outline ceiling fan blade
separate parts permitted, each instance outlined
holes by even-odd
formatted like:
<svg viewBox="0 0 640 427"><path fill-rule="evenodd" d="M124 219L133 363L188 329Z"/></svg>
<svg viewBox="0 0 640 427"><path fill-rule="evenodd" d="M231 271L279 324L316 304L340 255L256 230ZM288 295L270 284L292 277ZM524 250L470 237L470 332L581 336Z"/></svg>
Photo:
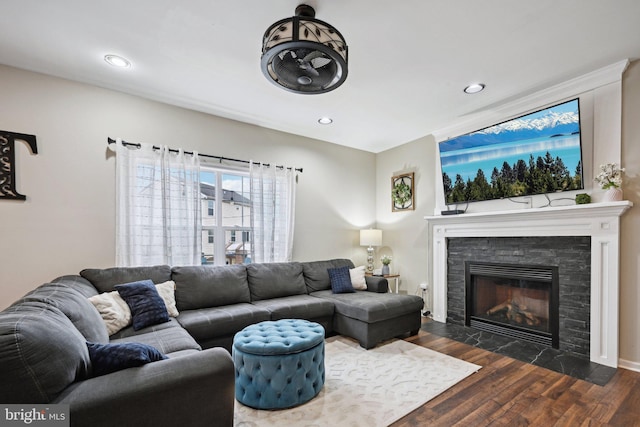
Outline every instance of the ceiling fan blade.
<svg viewBox="0 0 640 427"><path fill-rule="evenodd" d="M307 73L316 77L317 77L320 75L318 71L312 66L306 66L308 67L303 67L303 68Z"/></svg>
<svg viewBox="0 0 640 427"><path fill-rule="evenodd" d="M320 51L316 50L312 50L310 53L304 56L303 61L308 62L312 62L314 59L324 57L324 54Z"/></svg>
<svg viewBox="0 0 640 427"><path fill-rule="evenodd" d="M317 69L323 67L328 64L332 62L333 61L329 58L322 56L324 57L319 57L315 58L310 61L313 67L313 68Z"/></svg>

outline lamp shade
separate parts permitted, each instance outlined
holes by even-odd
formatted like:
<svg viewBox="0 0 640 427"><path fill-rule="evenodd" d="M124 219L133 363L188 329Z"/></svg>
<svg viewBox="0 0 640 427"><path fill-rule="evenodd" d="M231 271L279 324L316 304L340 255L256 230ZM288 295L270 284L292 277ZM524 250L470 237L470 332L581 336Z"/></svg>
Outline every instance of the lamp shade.
<svg viewBox="0 0 640 427"><path fill-rule="evenodd" d="M381 246L382 242L382 230L376 229L368 229L364 230L360 230L360 246Z"/></svg>

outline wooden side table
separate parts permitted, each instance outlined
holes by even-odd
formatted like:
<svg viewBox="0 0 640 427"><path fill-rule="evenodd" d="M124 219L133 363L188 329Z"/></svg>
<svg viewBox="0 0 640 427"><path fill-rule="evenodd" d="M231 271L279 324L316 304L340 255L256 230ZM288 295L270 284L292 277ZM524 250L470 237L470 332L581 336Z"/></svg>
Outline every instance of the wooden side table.
<svg viewBox="0 0 640 427"><path fill-rule="evenodd" d="M391 274L387 275L382 276L387 279L394 279L395 281L395 293L397 294L399 290L399 279L400 275L398 274ZM392 292L392 290L390 286L389 288L389 292Z"/></svg>
<svg viewBox="0 0 640 427"><path fill-rule="evenodd" d="M399 291L399 279L400 275L398 274L388 274L390 275L375 276L378 277L383 277L387 279L394 279L395 281L395 293L397 294ZM389 292L393 293L391 286L389 286ZM374 276L374 275L370 273L366 273L367 276Z"/></svg>

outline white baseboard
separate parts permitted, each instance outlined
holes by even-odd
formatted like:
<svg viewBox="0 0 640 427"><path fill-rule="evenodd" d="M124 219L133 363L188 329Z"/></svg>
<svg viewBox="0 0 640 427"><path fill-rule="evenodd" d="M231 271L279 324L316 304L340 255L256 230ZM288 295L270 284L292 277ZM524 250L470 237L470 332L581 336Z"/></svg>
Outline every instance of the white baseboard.
<svg viewBox="0 0 640 427"><path fill-rule="evenodd" d="M624 368L630 370L637 372L640 372L640 362L635 362L622 359L619 359L618 364L619 362L618 367Z"/></svg>

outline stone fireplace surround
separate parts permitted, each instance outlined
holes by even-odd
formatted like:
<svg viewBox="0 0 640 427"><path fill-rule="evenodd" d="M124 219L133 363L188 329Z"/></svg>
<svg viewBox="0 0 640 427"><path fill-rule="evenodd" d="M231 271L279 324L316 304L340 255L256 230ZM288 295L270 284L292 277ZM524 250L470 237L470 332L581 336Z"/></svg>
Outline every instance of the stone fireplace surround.
<svg viewBox="0 0 640 427"><path fill-rule="evenodd" d="M528 236L526 237L457 237L448 239L447 250L448 257L447 268L447 323L465 326L465 261L499 263L515 265L540 266L544 267L557 266L559 271L559 296L558 300L559 322L559 349L589 357L590 277L590 238L586 236Z"/></svg>
<svg viewBox="0 0 640 427"><path fill-rule="evenodd" d="M447 318L448 268L447 240L451 238L479 237L590 236L590 274L589 361L615 368L618 366L619 296L619 217L634 204L627 201L568 206L499 211L427 217L431 247L431 272L433 315L435 321L445 323Z"/></svg>

